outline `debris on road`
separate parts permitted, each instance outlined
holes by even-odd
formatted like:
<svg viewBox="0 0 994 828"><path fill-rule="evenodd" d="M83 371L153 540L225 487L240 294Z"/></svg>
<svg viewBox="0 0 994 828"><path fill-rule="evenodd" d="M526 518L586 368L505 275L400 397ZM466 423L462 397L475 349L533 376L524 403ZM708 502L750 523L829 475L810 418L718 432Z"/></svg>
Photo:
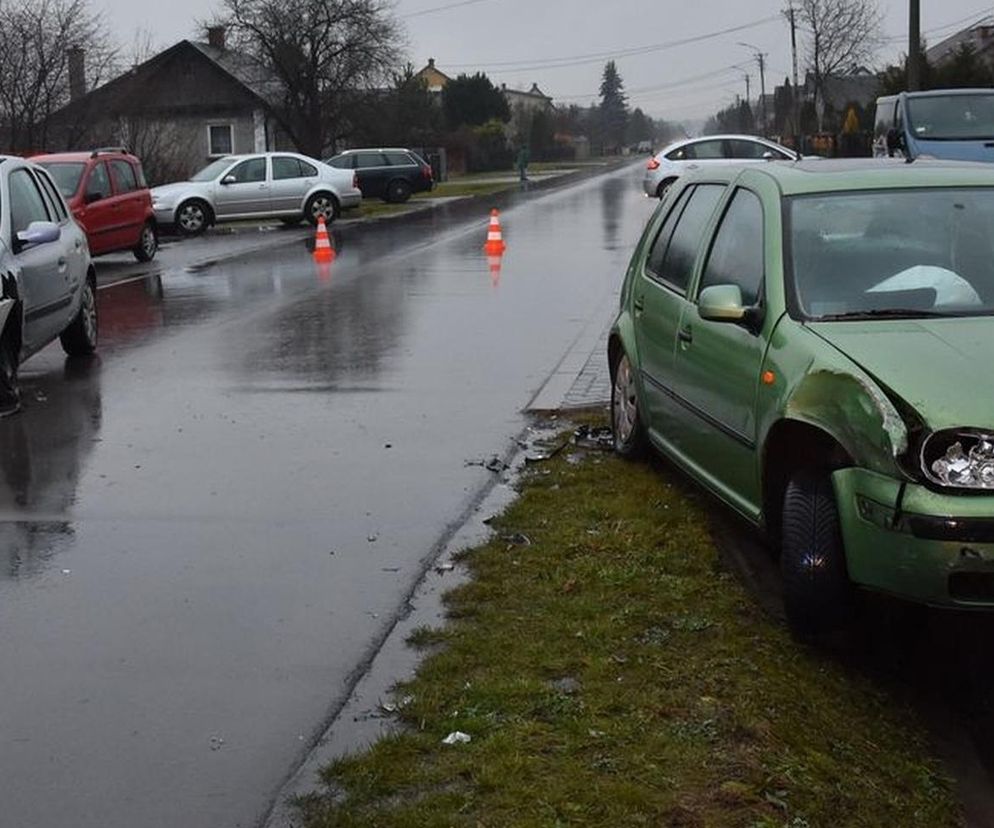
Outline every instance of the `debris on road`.
<svg viewBox="0 0 994 828"><path fill-rule="evenodd" d="M513 533L515 534L501 535L499 539L513 546L527 547L532 545L531 539L526 535L522 533Z"/></svg>
<svg viewBox="0 0 994 828"><path fill-rule="evenodd" d="M219 736L211 736L210 739L210 751L217 751L221 750L224 744L224 739Z"/></svg>
<svg viewBox="0 0 994 828"><path fill-rule="evenodd" d="M436 572L440 574L444 574L448 572L452 572L455 568L455 565L451 563L444 563L436 566Z"/></svg>
<svg viewBox="0 0 994 828"><path fill-rule="evenodd" d="M443 744L449 745L466 744L470 743L472 739L471 735L458 731L456 731L449 734L446 738L442 740Z"/></svg>
<svg viewBox="0 0 994 828"><path fill-rule="evenodd" d="M500 474L510 469L509 465L495 454L488 459L470 460L465 462L465 467L481 467L496 474Z"/></svg>
<svg viewBox="0 0 994 828"><path fill-rule="evenodd" d="M564 695L573 695L577 693L581 690L581 684L575 677L565 677L551 682L550 685L553 690Z"/></svg>
<svg viewBox="0 0 994 828"><path fill-rule="evenodd" d="M573 436L572 443L580 448L610 452L614 452L614 437L612 429L608 426L594 427L584 425L577 429Z"/></svg>

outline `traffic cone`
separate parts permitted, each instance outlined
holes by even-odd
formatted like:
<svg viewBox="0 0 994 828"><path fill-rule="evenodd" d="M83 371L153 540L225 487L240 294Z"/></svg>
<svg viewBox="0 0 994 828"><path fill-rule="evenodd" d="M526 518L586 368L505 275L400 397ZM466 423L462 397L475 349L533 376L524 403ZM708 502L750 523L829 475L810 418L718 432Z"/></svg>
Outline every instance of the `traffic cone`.
<svg viewBox="0 0 994 828"><path fill-rule="evenodd" d="M499 213L497 209L493 209L491 215L487 240L484 249L488 255L502 255L506 249L506 246L503 240L502 231L499 219Z"/></svg>
<svg viewBox="0 0 994 828"><path fill-rule="evenodd" d="M492 285L494 288L498 287L501 279L502 255L488 254L487 259Z"/></svg>
<svg viewBox="0 0 994 828"><path fill-rule="evenodd" d="M331 243L324 217L319 217L317 227L314 251L313 254L315 261L331 263L335 258L335 251Z"/></svg>

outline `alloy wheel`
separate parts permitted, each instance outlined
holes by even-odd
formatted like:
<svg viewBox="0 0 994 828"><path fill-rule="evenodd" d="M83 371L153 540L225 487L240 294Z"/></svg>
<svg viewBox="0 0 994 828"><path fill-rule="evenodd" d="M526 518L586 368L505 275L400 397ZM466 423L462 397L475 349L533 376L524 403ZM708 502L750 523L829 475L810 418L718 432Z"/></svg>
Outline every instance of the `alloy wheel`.
<svg viewBox="0 0 994 828"><path fill-rule="evenodd" d="M88 281L83 292L81 310L81 316L83 327L87 341L94 347L97 341L97 333L98 327L96 302L92 285Z"/></svg>
<svg viewBox="0 0 994 828"><path fill-rule="evenodd" d="M193 203L184 205L179 212L178 221L182 229L189 233L196 233L205 225L205 216L203 208L199 204Z"/></svg>
<svg viewBox="0 0 994 828"><path fill-rule="evenodd" d="M623 355L616 370L613 400L613 425L616 444L625 445L631 440L637 424L638 416L636 389L633 372L627 355Z"/></svg>

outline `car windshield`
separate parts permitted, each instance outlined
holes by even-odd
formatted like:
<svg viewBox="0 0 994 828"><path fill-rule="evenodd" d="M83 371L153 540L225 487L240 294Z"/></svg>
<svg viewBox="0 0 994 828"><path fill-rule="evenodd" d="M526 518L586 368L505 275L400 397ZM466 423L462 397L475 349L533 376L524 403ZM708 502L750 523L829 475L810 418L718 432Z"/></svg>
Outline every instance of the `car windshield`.
<svg viewBox="0 0 994 828"><path fill-rule="evenodd" d="M202 182L211 181L217 178L227 168L234 162L234 158L226 157L214 161L209 164L191 177L189 181L198 182Z"/></svg>
<svg viewBox="0 0 994 828"><path fill-rule="evenodd" d="M994 94L974 94L968 95L929 96L908 99L909 126L914 135L923 140L971 140L994 139Z"/></svg>
<svg viewBox="0 0 994 828"><path fill-rule="evenodd" d="M792 294L794 310L803 318L817 320L891 317L968 316L994 313L994 188L967 188L837 193L795 197L789 200Z"/></svg>
<svg viewBox="0 0 994 828"><path fill-rule="evenodd" d="M86 164L79 162L41 162L41 166L48 171L62 195L66 198L70 198L76 193Z"/></svg>

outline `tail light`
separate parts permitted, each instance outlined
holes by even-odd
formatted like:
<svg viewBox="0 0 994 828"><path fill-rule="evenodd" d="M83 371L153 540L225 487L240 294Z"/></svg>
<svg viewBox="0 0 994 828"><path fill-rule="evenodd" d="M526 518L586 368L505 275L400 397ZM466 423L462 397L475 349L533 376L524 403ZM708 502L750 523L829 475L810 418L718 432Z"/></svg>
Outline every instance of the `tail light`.
<svg viewBox="0 0 994 828"><path fill-rule="evenodd" d="M431 167L426 165L421 168L423 178L427 180L432 180L433 174Z"/></svg>
<svg viewBox="0 0 994 828"><path fill-rule="evenodd" d="M661 165L659 161L654 157L647 163L647 169L651 171L658 169Z"/></svg>
<svg viewBox="0 0 994 828"><path fill-rule="evenodd" d="M354 172L353 176L352 185L353 189L359 189L359 181L358 174Z"/></svg>

